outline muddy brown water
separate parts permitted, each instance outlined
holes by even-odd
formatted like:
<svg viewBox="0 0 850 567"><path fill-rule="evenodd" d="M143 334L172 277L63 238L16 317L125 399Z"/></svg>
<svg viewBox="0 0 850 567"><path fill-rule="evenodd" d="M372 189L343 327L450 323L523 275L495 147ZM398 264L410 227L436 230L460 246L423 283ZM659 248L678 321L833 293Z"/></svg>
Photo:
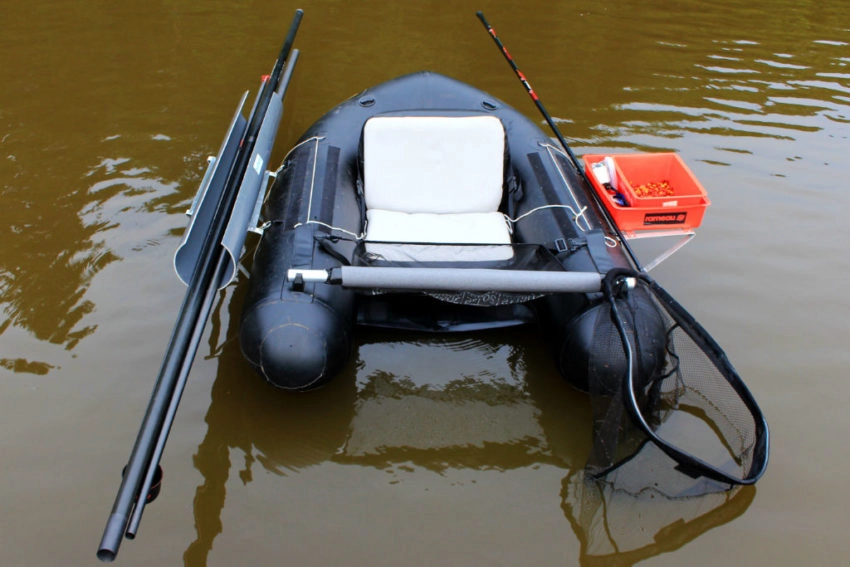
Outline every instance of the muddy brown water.
<svg viewBox="0 0 850 567"><path fill-rule="evenodd" d="M471 82L539 120L533 106L473 14L482 8L579 154L618 151L677 151L708 189L712 203L695 240L652 272L724 347L766 413L772 432L771 463L757 487L692 502L654 503L612 497L605 511L587 506L576 481L590 448L588 402L559 378L538 335L521 330L446 337L364 332L348 367L328 388L306 395L286 395L264 385L242 361L236 339L244 278L220 295L164 456L165 480L161 498L147 509L137 540L124 543L118 558L123 565L521 565L735 565L838 564L846 560L848 432L848 213L850 209L850 4L837 0L678 2L496 2L350 3L309 1L296 44L301 52L275 151L275 161L322 112L365 87L407 72L430 69ZM292 3L32 1L3 3L0 79L0 434L0 562L4 565L91 565L183 293L170 264L208 155L215 153L238 98L268 72L296 6Z"/></svg>

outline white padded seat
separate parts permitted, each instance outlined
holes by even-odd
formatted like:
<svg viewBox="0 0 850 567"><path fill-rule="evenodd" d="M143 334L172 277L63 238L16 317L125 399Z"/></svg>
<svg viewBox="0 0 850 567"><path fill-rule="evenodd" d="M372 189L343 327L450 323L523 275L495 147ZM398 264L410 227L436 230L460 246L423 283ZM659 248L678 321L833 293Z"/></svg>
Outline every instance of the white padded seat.
<svg viewBox="0 0 850 567"><path fill-rule="evenodd" d="M364 126L363 141L364 191L367 214L366 240L404 243L511 244L510 231L504 215L497 210L501 201L504 172L505 136L503 125L496 116L380 116L369 119ZM447 246L442 254L436 246L420 260L490 260L511 258L512 252L509 247L471 247L460 257ZM393 260L392 246L367 243L367 250ZM408 247L402 254L407 260L412 249Z"/></svg>
<svg viewBox="0 0 850 567"><path fill-rule="evenodd" d="M408 213L378 209L367 210L368 234L367 252L378 255L388 260L399 261L465 261L504 260L513 257L512 248L504 246L479 246L495 244L510 244L510 236L505 218L501 213L458 213L454 214ZM383 244L384 242L446 244L464 244L465 246L417 246L398 244Z"/></svg>

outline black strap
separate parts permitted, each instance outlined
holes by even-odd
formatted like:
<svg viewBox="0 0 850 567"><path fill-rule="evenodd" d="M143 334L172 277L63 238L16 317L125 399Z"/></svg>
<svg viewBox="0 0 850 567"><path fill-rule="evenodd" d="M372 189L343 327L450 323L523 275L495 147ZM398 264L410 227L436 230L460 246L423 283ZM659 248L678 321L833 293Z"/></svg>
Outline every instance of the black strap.
<svg viewBox="0 0 850 567"><path fill-rule="evenodd" d="M608 246L606 243L606 236L603 231L597 229L585 233L585 237L587 242L588 251L595 266L598 272L602 274L607 273L615 267L608 251Z"/></svg>

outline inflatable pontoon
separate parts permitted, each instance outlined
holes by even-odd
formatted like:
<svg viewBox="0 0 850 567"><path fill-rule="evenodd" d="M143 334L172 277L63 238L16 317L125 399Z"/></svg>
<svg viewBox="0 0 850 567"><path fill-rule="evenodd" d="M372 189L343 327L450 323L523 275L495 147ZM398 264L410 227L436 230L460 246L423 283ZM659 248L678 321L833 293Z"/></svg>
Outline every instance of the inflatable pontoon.
<svg viewBox="0 0 850 567"><path fill-rule="evenodd" d="M312 126L284 159L266 200L262 239L255 254L241 330L242 352L268 382L283 388L306 389L328 381L348 358L357 324L431 331L471 330L540 321L552 342L562 374L585 389L599 325L614 331L609 317L600 317L600 277L615 267L629 267L628 259L591 196L592 189L579 175L567 155L529 119L492 96L463 83L435 73L420 72L373 87L334 108ZM652 304L633 294L646 359L659 359L665 330Z"/></svg>

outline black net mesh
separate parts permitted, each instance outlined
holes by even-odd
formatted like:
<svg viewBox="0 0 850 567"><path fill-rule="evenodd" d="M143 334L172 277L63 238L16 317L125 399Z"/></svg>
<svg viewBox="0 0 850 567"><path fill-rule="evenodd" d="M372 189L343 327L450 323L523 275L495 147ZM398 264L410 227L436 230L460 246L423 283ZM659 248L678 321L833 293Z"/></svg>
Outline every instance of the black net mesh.
<svg viewBox="0 0 850 567"><path fill-rule="evenodd" d="M606 474L636 456L647 442L651 442L677 463L679 471L733 484L750 484L760 477L767 462L768 434L764 418L751 395L721 349L697 322L655 282L644 276L633 278L635 288L623 291L624 276L637 274L611 273L605 283L612 324L598 326L599 359L591 364L590 386L594 411L594 450L588 465L589 472L598 475Z"/></svg>

